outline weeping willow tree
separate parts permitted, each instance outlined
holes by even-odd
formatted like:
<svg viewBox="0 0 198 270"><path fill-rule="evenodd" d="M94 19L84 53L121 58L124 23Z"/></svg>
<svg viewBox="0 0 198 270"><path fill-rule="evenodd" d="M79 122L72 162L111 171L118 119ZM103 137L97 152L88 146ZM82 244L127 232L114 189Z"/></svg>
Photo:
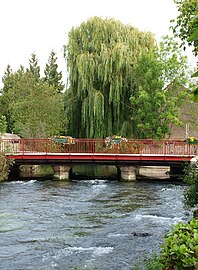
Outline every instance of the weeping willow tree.
<svg viewBox="0 0 198 270"><path fill-rule="evenodd" d="M66 110L70 120L69 126L69 130L72 135L76 137L104 137L116 134L128 137L132 135L133 129L131 122L131 115L130 96L136 91L134 87L134 70L138 58L142 51L151 51L155 46L154 36L148 32L142 32L135 28L125 25L118 21L111 19L102 19L98 17L94 17L83 23L78 27L74 28L69 32L69 37L68 44L65 48L65 54L69 75L69 88L65 94L65 102Z"/></svg>

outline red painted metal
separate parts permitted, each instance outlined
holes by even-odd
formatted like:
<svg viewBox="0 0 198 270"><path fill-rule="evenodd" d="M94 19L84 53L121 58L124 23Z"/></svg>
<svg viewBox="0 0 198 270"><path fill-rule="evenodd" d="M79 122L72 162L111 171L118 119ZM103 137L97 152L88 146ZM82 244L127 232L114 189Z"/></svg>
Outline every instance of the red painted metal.
<svg viewBox="0 0 198 270"><path fill-rule="evenodd" d="M102 162L106 161L113 162L117 161L121 162L138 161L150 161L155 162L164 161L173 161L171 162L179 161L183 162L188 161L194 156L198 155L198 144L189 144L181 140L132 140L124 141L119 144L114 144L107 146L104 139L74 139L74 143L70 144L64 143L58 143L51 139L21 139L17 140L9 139L0 140L0 151L4 152L8 156L17 160L33 160L64 161L68 160L77 162L84 161L93 161Z"/></svg>

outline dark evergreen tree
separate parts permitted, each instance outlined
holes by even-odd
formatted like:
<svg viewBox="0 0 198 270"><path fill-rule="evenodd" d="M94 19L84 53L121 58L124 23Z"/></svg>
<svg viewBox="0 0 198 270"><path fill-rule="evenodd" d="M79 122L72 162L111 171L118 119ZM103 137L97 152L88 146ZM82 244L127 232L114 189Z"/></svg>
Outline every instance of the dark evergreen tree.
<svg viewBox="0 0 198 270"><path fill-rule="evenodd" d="M7 65L7 67L4 73L4 75L2 79L3 85L2 89L0 91L1 95L0 96L0 116L6 118L7 125L7 129L6 131L10 132L11 130L11 123L9 109L8 111L9 100L7 96L8 91L12 88L14 83L13 78L13 72L10 65Z"/></svg>
<svg viewBox="0 0 198 270"><path fill-rule="evenodd" d="M40 66L38 65L38 61L37 57L35 53L32 53L31 58L29 60L29 69L28 67L27 71L30 71L36 79L40 79Z"/></svg>
<svg viewBox="0 0 198 270"><path fill-rule="evenodd" d="M12 86L12 73L13 73L10 65L7 65L6 70L4 73L4 75L2 79L3 84L3 88L1 89L1 93L3 94L7 92Z"/></svg>
<svg viewBox="0 0 198 270"><path fill-rule="evenodd" d="M45 74L44 81L48 83L48 84L58 90L56 91L59 93L61 93L63 91L64 87L64 85L62 81L62 72L58 72L58 67L56 53L52 50L49 56L48 61L45 68L44 73Z"/></svg>

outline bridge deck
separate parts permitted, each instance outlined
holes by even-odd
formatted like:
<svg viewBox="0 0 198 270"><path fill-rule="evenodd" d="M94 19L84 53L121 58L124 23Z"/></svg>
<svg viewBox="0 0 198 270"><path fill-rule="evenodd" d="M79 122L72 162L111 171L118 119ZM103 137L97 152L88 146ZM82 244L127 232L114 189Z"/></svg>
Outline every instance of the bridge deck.
<svg viewBox="0 0 198 270"><path fill-rule="evenodd" d="M68 163L89 163L114 164L129 164L150 165L167 165L180 164L185 162L189 162L191 158L197 155L198 151L198 144L189 144L179 140L163 140L159 141L149 140L130 140L117 144L106 145L104 140L100 139L96 140L92 139L75 139L72 144L68 143L58 143L53 141L53 139L32 139L8 140L1 141L0 146L0 150L4 152L8 157L13 158L17 164L37 164Z"/></svg>

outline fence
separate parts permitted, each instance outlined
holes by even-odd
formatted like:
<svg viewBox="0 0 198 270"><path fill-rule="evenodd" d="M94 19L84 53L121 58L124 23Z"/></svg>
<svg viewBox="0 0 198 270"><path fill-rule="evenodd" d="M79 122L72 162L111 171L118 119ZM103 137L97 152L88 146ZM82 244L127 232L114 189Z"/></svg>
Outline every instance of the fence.
<svg viewBox="0 0 198 270"><path fill-rule="evenodd" d="M107 144L106 139L73 139L73 142L56 141L50 138L51 139L19 139L15 140L11 139L4 139L0 141L0 151L6 153L10 154L39 153L100 153L115 154L137 154L160 155L192 155L190 156L198 155L198 144L192 144L179 140L128 140L113 142Z"/></svg>

